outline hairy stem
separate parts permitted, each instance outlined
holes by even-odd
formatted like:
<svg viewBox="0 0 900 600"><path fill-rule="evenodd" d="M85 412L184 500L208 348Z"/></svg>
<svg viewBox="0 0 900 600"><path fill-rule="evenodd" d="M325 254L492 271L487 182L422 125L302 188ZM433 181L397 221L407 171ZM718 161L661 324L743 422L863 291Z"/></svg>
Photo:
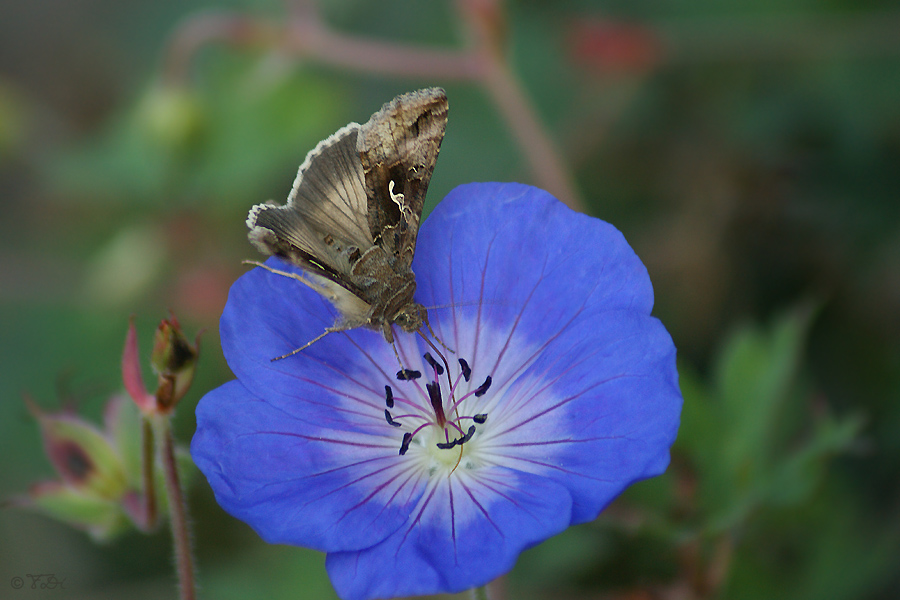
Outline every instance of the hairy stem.
<svg viewBox="0 0 900 600"><path fill-rule="evenodd" d="M157 522L157 506L155 482L155 451L154 430L151 421L147 418L141 418L141 432L142 436L141 445L142 476L143 492L143 525L146 531L154 530Z"/></svg>
<svg viewBox="0 0 900 600"><path fill-rule="evenodd" d="M157 421L157 430L160 446L160 453L168 497L172 533L179 582L180 600L195 600L196 596L193 559L186 504L178 473L170 420L164 416Z"/></svg>

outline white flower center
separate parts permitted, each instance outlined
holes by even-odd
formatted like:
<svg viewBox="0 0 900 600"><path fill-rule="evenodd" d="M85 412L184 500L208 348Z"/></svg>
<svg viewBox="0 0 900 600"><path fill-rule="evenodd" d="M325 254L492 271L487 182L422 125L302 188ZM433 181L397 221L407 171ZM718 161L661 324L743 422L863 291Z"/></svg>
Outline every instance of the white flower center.
<svg viewBox="0 0 900 600"><path fill-rule="evenodd" d="M403 432L399 450L401 456L409 453L430 474L449 474L461 466L467 469L475 468L478 464L476 448L479 428L487 422L487 413L469 413L472 402L485 394L493 381L489 375L482 385L463 393L462 388L468 386L472 371L464 359L459 359L459 371L454 378L427 352L423 357L431 368L430 381L423 386L419 383L423 373L409 369L404 369L397 373L398 385L396 394L392 386L385 386L386 402L385 418L388 424Z"/></svg>

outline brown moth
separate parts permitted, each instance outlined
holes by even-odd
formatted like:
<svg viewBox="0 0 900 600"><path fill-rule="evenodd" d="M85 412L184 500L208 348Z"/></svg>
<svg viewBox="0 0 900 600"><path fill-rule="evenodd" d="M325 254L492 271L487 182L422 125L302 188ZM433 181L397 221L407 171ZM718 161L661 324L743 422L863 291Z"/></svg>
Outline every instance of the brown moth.
<svg viewBox="0 0 900 600"><path fill-rule="evenodd" d="M321 335L282 358L293 355L329 333L363 327L379 331L393 345L393 324L410 333L428 324L426 309L413 299L417 284L411 267L424 200L445 131L448 109L445 91L436 87L404 94L387 103L364 124L350 123L317 145L301 164L286 205L258 204L248 214L249 239L262 253L276 256L302 269L305 277L263 266L271 271L300 280L329 300L340 312L333 325Z"/></svg>

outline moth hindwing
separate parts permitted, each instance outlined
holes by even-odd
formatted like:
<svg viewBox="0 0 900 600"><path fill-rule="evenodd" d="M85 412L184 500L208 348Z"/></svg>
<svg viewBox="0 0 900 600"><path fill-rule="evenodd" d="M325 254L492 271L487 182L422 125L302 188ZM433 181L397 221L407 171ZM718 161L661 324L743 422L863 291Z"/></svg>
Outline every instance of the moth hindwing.
<svg viewBox="0 0 900 600"><path fill-rule="evenodd" d="M305 277L296 277L331 301L340 313L325 333L363 327L381 331L387 342L393 342L392 324L412 333L428 322L426 309L413 300L417 282L411 268L424 199L445 131L448 103L443 89L429 88L401 95L386 104L363 125L351 123L318 144L302 162L285 206L268 203L254 206L248 215L249 239L263 254L274 255L302 269Z"/></svg>

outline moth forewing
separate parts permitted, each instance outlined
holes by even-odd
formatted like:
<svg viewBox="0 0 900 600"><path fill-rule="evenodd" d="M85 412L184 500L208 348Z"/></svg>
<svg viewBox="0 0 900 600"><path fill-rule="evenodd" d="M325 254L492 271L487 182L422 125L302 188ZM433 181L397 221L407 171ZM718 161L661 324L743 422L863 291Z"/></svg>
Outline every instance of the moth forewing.
<svg viewBox="0 0 900 600"><path fill-rule="evenodd" d="M318 144L308 155L300 167L286 205L259 204L252 208L247 219L250 240L262 253L274 255L304 270L308 278L266 267L270 271L300 280L329 300L340 314L325 333L363 327L381 331L386 340L393 343L393 324L410 333L428 324L426 309L414 301L415 277L411 268L424 199L445 130L448 106L445 92L437 87L397 96L362 125L349 124Z"/></svg>
<svg viewBox="0 0 900 600"><path fill-rule="evenodd" d="M403 95L386 104L376 115L360 128L357 143L364 175L368 206L368 221L371 233L394 252L397 259L409 267L412 262L420 219L426 194L444 135L448 112L448 103L444 90L437 88L430 88Z"/></svg>

